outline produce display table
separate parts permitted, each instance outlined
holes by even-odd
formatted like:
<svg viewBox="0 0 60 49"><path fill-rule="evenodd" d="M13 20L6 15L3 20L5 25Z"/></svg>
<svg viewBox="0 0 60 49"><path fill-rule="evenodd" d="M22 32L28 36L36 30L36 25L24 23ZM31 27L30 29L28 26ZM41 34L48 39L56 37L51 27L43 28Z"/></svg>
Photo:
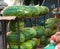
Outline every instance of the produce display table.
<svg viewBox="0 0 60 49"><path fill-rule="evenodd" d="M2 18L0 15L0 20L2 24L2 37L3 45L3 49L7 49L7 36L6 35L7 31L7 27L8 21L11 21L16 19L16 16L12 17L9 16L5 17L3 16ZM20 41L20 36L19 38L20 34L18 33L19 36L18 37L19 40L18 41ZM20 49L20 45L19 42L18 42L19 46L18 49ZM19 24L18 27L18 32L20 32L19 29Z"/></svg>

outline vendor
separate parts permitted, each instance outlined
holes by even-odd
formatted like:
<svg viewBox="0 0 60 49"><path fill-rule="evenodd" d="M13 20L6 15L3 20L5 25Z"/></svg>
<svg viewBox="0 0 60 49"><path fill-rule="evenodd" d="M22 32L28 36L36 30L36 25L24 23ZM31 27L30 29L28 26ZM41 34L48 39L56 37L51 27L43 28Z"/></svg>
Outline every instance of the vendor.
<svg viewBox="0 0 60 49"><path fill-rule="evenodd" d="M53 43L57 45L59 42L60 44L60 22L58 22L57 25L57 32L53 35L52 35L50 39L50 43Z"/></svg>

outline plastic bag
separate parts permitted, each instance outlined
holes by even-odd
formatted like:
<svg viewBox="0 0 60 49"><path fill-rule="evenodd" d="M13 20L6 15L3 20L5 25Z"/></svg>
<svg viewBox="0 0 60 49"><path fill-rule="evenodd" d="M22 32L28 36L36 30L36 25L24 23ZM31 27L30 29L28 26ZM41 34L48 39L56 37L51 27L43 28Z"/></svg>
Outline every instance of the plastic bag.
<svg viewBox="0 0 60 49"><path fill-rule="evenodd" d="M55 49L55 44L53 43L52 44L48 44L45 48L44 46L44 49Z"/></svg>

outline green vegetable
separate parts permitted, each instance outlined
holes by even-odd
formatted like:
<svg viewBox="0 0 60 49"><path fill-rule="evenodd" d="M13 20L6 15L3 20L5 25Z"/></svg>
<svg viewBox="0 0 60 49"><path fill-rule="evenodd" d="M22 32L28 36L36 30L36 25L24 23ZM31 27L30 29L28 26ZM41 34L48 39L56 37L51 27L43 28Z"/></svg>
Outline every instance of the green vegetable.
<svg viewBox="0 0 60 49"><path fill-rule="evenodd" d="M49 29L56 30L57 28L57 26L56 25L59 20L56 18L49 18L48 20L47 18L46 24L46 28L51 28Z"/></svg>
<svg viewBox="0 0 60 49"><path fill-rule="evenodd" d="M25 28L21 31L23 31L23 35L24 34L26 39L30 39L36 36L36 30L33 28Z"/></svg>
<svg viewBox="0 0 60 49"><path fill-rule="evenodd" d="M49 12L49 11L48 7L44 6L40 6L40 14L43 15L50 13Z"/></svg>
<svg viewBox="0 0 60 49"><path fill-rule="evenodd" d="M39 16L40 12L40 6L36 5L38 6L33 6L37 9L36 13L37 12Z"/></svg>
<svg viewBox="0 0 60 49"><path fill-rule="evenodd" d="M16 32L18 29L18 26L16 21L11 21L9 25L10 30L14 32ZM24 22L22 21L19 23L20 27L19 25L20 28L24 28Z"/></svg>
<svg viewBox="0 0 60 49"><path fill-rule="evenodd" d="M50 44L50 38L47 38L46 41L46 45L45 46L49 44Z"/></svg>
<svg viewBox="0 0 60 49"><path fill-rule="evenodd" d="M29 40L25 42L20 45L20 49L33 49L34 47L35 45L36 47L36 40L32 40L34 39L30 40ZM14 49L18 49L18 45L11 45L11 48ZM9 49L9 48L8 47L8 49Z"/></svg>
<svg viewBox="0 0 60 49"><path fill-rule="evenodd" d="M36 40L30 40L22 44L23 45L25 49L33 49L37 44L36 45Z"/></svg>
<svg viewBox="0 0 60 49"><path fill-rule="evenodd" d="M46 35L45 37L44 35L40 37L40 44L45 45L46 41Z"/></svg>
<svg viewBox="0 0 60 49"><path fill-rule="evenodd" d="M13 6L9 6L4 9L2 13L4 16L16 16L23 17L24 15L24 6L19 6L15 5Z"/></svg>
<svg viewBox="0 0 60 49"><path fill-rule="evenodd" d="M46 35L45 30L46 29L42 26L38 26L35 28L37 35L35 36L40 37L43 35Z"/></svg>
<svg viewBox="0 0 60 49"><path fill-rule="evenodd" d="M46 31L46 37L51 37L53 31L50 29L48 28L44 31Z"/></svg>
<svg viewBox="0 0 60 49"><path fill-rule="evenodd" d="M32 49L33 47L31 43L27 42L25 42L24 44L23 42L24 49Z"/></svg>
<svg viewBox="0 0 60 49"><path fill-rule="evenodd" d="M11 49L18 49L18 45L11 45ZM21 45L20 44L20 49L24 49L25 48ZM9 49L9 48L8 47L8 49Z"/></svg>
<svg viewBox="0 0 60 49"><path fill-rule="evenodd" d="M31 6L26 6L24 7L25 11L24 9L25 13L26 18L27 17L31 17L36 15L36 11L35 7Z"/></svg>
<svg viewBox="0 0 60 49"><path fill-rule="evenodd" d="M22 5L24 6L15 5L13 6L9 6L3 9L2 15L5 16L18 16L19 18L24 17L30 17L35 16L33 17L40 15L48 14L49 10L48 7L44 6L26 6Z"/></svg>
<svg viewBox="0 0 60 49"><path fill-rule="evenodd" d="M13 31L12 33L8 35L9 42L11 42L11 44L18 44L18 37L17 33L15 34L13 34ZM21 33L20 34L20 41L21 43L25 41L25 35Z"/></svg>

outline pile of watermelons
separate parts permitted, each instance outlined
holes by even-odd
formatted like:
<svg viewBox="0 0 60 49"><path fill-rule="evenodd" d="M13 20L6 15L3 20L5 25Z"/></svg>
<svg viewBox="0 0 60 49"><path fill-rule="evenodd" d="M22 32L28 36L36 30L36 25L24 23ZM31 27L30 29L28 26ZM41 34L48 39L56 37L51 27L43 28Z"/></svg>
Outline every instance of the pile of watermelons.
<svg viewBox="0 0 60 49"><path fill-rule="evenodd" d="M20 27L20 43L25 43L27 41L31 40L33 38L40 38L40 44L46 45L50 43L50 40L49 40L52 35L55 34L56 30L57 30L57 26L56 25L59 20L56 18L49 18L48 20L47 18L45 25L45 29L44 26L29 27L25 28L24 27L21 29ZM13 45L17 45L18 41L17 34L17 23L15 22L11 22L10 25L10 30L12 31L11 34L8 35L8 38L11 44ZM24 26L23 24L25 23L21 23L20 26ZM53 25L50 25L51 24Z"/></svg>
<svg viewBox="0 0 60 49"><path fill-rule="evenodd" d="M20 32L20 45L21 43L20 48L23 49L32 49L36 47L37 43L36 39L35 38L36 34L36 30L33 28L23 28ZM13 31L7 35L8 37L9 43L10 41L11 47L13 49L17 49L18 48L17 44L18 46L18 33L17 32L13 32Z"/></svg>
<svg viewBox="0 0 60 49"><path fill-rule="evenodd" d="M36 30L33 28L25 28L21 30L20 33L20 38L21 40L20 41L21 43L31 39L35 37L36 35ZM18 33L16 32L11 32L8 36L9 41L13 43L14 44L18 42L18 37L17 39L18 35L17 37Z"/></svg>
<svg viewBox="0 0 60 49"><path fill-rule="evenodd" d="M5 8L2 12L2 15L5 16L12 16L25 17L34 17L40 15L44 15L48 13L49 11L48 7L44 6L31 6L21 5L23 6L17 5L13 5L15 6L9 6Z"/></svg>
<svg viewBox="0 0 60 49"><path fill-rule="evenodd" d="M37 44L35 39L31 39L33 40L29 40L25 42L20 45L20 49L34 49L35 48ZM11 45L11 49L18 49L18 45ZM9 48L8 47L8 49L9 49Z"/></svg>
<svg viewBox="0 0 60 49"><path fill-rule="evenodd" d="M32 39L33 38L40 38L40 44L44 44L46 39L46 35L45 28L42 26L39 26L35 27L23 28L20 30L20 43L23 43L27 41ZM10 44L15 45L18 43L17 32L16 30L15 33L13 28L12 31L8 36L8 38L10 42ZM11 27L16 28L14 26Z"/></svg>
<svg viewBox="0 0 60 49"><path fill-rule="evenodd" d="M34 38L40 38L40 43L44 45L48 44L49 43L49 39L51 36L52 35L56 32L57 27L56 24L59 20L56 18L50 18L48 19L47 19L45 24L45 28L42 26L32 27L28 28L24 28L24 22L22 22L19 24L21 29L20 30L20 40L21 46L20 44L20 49L34 49L35 46L36 48L37 42L38 41L31 39ZM35 17L40 15L44 15L48 13L49 11L48 7L44 6L28 6L22 5L24 6L17 5L13 5L15 6L10 6L5 8L2 12L3 16L18 16L19 18L24 17ZM8 39L11 45L11 48L13 49L17 49L18 38L17 37L18 34L17 33L18 27L17 29L18 25L17 27L17 22L13 21L15 22L11 21L13 22L10 22L9 27L11 31L12 32L8 35Z"/></svg>
<svg viewBox="0 0 60 49"><path fill-rule="evenodd" d="M55 18L51 18L47 19L45 23L45 27L46 37L47 38L46 41L47 39L46 45L50 43L49 40L50 42L50 37L54 34L56 33L57 29L57 24L59 21L59 19Z"/></svg>
<svg viewBox="0 0 60 49"><path fill-rule="evenodd" d="M58 27L56 25L59 20L56 18L50 18L46 20L46 28L50 28L50 29L54 30Z"/></svg>

